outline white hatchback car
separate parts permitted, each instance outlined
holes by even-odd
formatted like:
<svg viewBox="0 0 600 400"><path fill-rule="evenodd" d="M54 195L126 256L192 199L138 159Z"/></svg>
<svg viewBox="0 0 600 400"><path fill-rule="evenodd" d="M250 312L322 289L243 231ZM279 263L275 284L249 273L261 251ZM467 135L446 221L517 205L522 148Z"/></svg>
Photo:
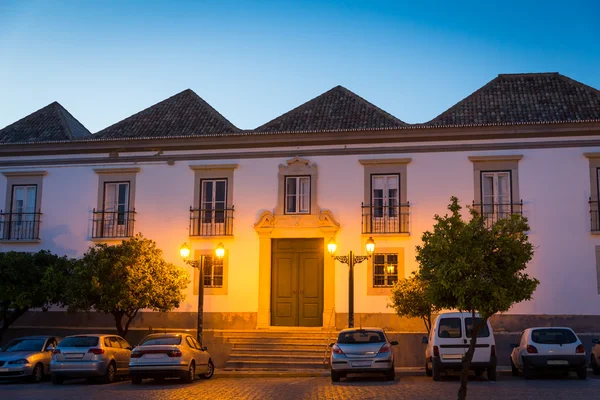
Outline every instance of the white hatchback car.
<svg viewBox="0 0 600 400"><path fill-rule="evenodd" d="M587 359L584 346L572 329L565 327L537 327L526 329L522 332L513 347L511 355L511 364L513 376L518 376L521 369L526 380L532 378L535 371L550 370L576 371L577 375L580 379L586 379L587 369L586 363Z"/></svg>
<svg viewBox="0 0 600 400"><path fill-rule="evenodd" d="M448 312L439 315L432 326L429 338L423 336L423 343L427 344L426 353L426 376L432 376L434 381L438 381L441 376L441 371L460 371L462 367L462 359L470 345L473 320L471 313L461 312ZM471 365L471 369L475 372L476 376L481 376L485 370L489 381L496 381L496 368L497 364L495 342L493 331L489 321L484 325L478 332L476 346ZM480 322L479 314L475 314L476 323Z"/></svg>

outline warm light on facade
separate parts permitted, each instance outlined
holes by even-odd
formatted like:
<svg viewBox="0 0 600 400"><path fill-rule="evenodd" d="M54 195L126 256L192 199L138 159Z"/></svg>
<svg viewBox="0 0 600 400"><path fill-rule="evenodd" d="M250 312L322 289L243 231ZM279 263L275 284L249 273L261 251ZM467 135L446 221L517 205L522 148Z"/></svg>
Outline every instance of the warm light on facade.
<svg viewBox="0 0 600 400"><path fill-rule="evenodd" d="M225 251L224 245L221 243L219 243L215 251L215 253L218 259L222 259L224 257Z"/></svg>
<svg viewBox="0 0 600 400"><path fill-rule="evenodd" d="M183 260L187 260L189 257L190 253L190 249L186 242L180 248L180 256L181 256Z"/></svg>
<svg viewBox="0 0 600 400"><path fill-rule="evenodd" d="M366 251L369 256L370 256L374 253L375 247L375 241L374 241L371 236L367 241L366 244Z"/></svg>
<svg viewBox="0 0 600 400"><path fill-rule="evenodd" d="M327 245L327 248L330 255L333 256L335 253L337 248L337 244L335 242L333 238L331 238Z"/></svg>

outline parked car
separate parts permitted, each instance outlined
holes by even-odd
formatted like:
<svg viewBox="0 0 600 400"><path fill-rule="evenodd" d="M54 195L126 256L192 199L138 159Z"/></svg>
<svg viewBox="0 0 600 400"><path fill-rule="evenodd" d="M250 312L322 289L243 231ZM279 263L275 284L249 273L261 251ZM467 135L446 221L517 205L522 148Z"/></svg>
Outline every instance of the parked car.
<svg viewBox="0 0 600 400"><path fill-rule="evenodd" d="M350 328L342 330L339 334L336 342L330 344L331 350L330 364L331 366L331 380L336 383L343 377L350 373L371 373L376 372L383 373L388 381L393 381L395 377L394 362L394 355L391 347L399 343L395 341L389 341L384 331L379 328Z"/></svg>
<svg viewBox="0 0 600 400"><path fill-rule="evenodd" d="M462 358L469 348L471 339L471 332L473 325L473 318L471 313L464 312L450 312L439 314L432 327L429 338L423 336L423 343L427 344L425 353L426 361L426 376L432 376L434 381L439 381L442 371L462 371ZM489 381L496 381L496 368L497 364L495 340L492 328L488 320L477 334L477 342L471 364L471 368L477 376L481 376L485 370ZM477 313L475 319L475 324L482 322Z"/></svg>
<svg viewBox="0 0 600 400"><path fill-rule="evenodd" d="M592 340L594 345L593 345L591 353L591 365L594 375L600 375L600 344L599 340L596 338Z"/></svg>
<svg viewBox="0 0 600 400"><path fill-rule="evenodd" d="M61 338L54 336L28 336L11 340L8 344L1 349L0 354L0 379L28 378L31 382L38 383L42 381L45 375L49 375L50 371L49 369L52 353L52 349L60 342Z"/></svg>
<svg viewBox="0 0 600 400"><path fill-rule="evenodd" d="M511 355L512 374L517 377L522 369L525 379L530 379L535 371L550 370L576 371L579 379L586 379L587 372L585 347L572 329L565 327L536 327L526 329L522 332L513 347Z"/></svg>
<svg viewBox="0 0 600 400"><path fill-rule="evenodd" d="M150 378L161 379L169 377L178 377L185 382L192 382L198 375L205 379L210 379L214 373L214 365L207 348L201 346L195 338L187 333L163 333L147 335L134 350L131 355L131 360L129 366L132 384L140 384L144 378Z"/></svg>
<svg viewBox="0 0 600 400"><path fill-rule="evenodd" d="M105 384L114 382L117 376L125 376L129 374L129 363L132 346L124 339L118 335L95 334L84 334L65 337L53 351L50 366L52 383L61 385L66 378L102 378Z"/></svg>

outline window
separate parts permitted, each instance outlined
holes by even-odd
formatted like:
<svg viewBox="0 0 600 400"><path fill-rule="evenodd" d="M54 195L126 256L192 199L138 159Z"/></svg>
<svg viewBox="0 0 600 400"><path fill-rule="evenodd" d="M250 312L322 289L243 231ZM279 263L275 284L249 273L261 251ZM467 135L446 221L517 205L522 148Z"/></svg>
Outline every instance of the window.
<svg viewBox="0 0 600 400"><path fill-rule="evenodd" d="M187 336L186 339L187 344L190 348L194 349L196 348L192 338L189 336Z"/></svg>
<svg viewBox="0 0 600 400"><path fill-rule="evenodd" d="M377 253L373 255L373 287L391 287L398 279L398 254L385 254Z"/></svg>
<svg viewBox="0 0 600 400"><path fill-rule="evenodd" d="M136 176L140 169L138 168L101 168L93 170L99 175L99 186L97 208L93 210L92 229L92 238L99 239L131 237L134 231L135 213L134 207L135 201L135 194Z"/></svg>
<svg viewBox="0 0 600 400"><path fill-rule="evenodd" d="M467 339L471 337L471 333L473 326L472 322L472 318L468 317L466 318L465 319L465 326ZM488 337L491 335L490 334L487 323L482 327L480 328L478 332L477 337ZM481 319L476 317L475 321L476 325L481 323Z"/></svg>
<svg viewBox="0 0 600 400"><path fill-rule="evenodd" d="M213 256L204 256L204 286L210 288L219 288L223 286L223 260Z"/></svg>
<svg viewBox="0 0 600 400"><path fill-rule="evenodd" d="M531 334L531 338L532 342L540 344L558 344L558 345L575 343L577 340L577 338L573 332L569 329L552 329L537 329L533 330Z"/></svg>
<svg viewBox="0 0 600 400"><path fill-rule="evenodd" d="M201 192L202 190L200 209L201 207L201 219L203 224L223 224L225 220L225 212L227 200L226 192L227 190L227 179L219 179L217 180L203 180L201 184Z"/></svg>
<svg viewBox="0 0 600 400"><path fill-rule="evenodd" d="M337 344L372 343L382 343L386 342L386 338L382 331L372 331L360 329L359 330L342 332L338 335Z"/></svg>
<svg viewBox="0 0 600 400"><path fill-rule="evenodd" d="M37 233L36 203L37 193L37 185L14 185L12 194L10 222L10 233L8 238L17 240L24 239L37 239Z"/></svg>
<svg viewBox="0 0 600 400"><path fill-rule="evenodd" d="M125 339L118 337L117 338L117 339L119 343L123 349L128 349L132 347Z"/></svg>
<svg viewBox="0 0 600 400"><path fill-rule="evenodd" d="M461 323L461 318L442 318L439 323L438 332L438 337L443 338L462 338Z"/></svg>
<svg viewBox="0 0 600 400"><path fill-rule="evenodd" d="M394 219L398 217L399 195L399 175L372 175L372 196L373 214L374 218Z"/></svg>
<svg viewBox="0 0 600 400"><path fill-rule="evenodd" d="M298 177L285 177L285 209L287 214L306 214L310 213L310 176L300 176Z"/></svg>
<svg viewBox="0 0 600 400"><path fill-rule="evenodd" d="M484 215L497 215L497 218L505 218L509 216L511 211L511 178L509 170L502 172L481 172L481 195L483 211Z"/></svg>

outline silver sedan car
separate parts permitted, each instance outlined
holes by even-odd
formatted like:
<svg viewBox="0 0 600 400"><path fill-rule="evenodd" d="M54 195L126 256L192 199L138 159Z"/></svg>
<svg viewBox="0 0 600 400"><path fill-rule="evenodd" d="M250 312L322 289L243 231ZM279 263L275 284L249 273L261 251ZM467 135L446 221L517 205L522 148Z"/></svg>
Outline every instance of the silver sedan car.
<svg viewBox="0 0 600 400"><path fill-rule="evenodd" d="M45 375L49 375L49 367L51 359L52 348L56 346L61 339L60 337L52 336L28 336L15 339L9 342L5 347L0 350L0 379L28 378L31 382L38 383L42 380Z"/></svg>
<svg viewBox="0 0 600 400"><path fill-rule="evenodd" d="M379 328L349 328L341 331L336 342L330 344L331 350L331 356L330 360L331 368L331 381L337 382L348 374L355 373L371 373L376 372L383 373L388 381L393 381L395 377L394 362L394 356L392 347L399 343L395 341L389 341L384 331Z"/></svg>
<svg viewBox="0 0 600 400"><path fill-rule="evenodd" d="M53 351L52 360L50 366L52 383L61 385L66 378L102 378L105 383L113 383L118 375L129 375L129 361L132 347L126 340L117 335L95 334L86 334L65 337Z"/></svg>
<svg viewBox="0 0 600 400"><path fill-rule="evenodd" d="M147 335L134 350L131 355L131 361L129 366L132 384L140 384L143 378L163 379L167 377L178 377L183 381L188 383L193 381L198 376L208 380L214 373L214 365L206 347L202 347L194 337L187 333L163 333Z"/></svg>

